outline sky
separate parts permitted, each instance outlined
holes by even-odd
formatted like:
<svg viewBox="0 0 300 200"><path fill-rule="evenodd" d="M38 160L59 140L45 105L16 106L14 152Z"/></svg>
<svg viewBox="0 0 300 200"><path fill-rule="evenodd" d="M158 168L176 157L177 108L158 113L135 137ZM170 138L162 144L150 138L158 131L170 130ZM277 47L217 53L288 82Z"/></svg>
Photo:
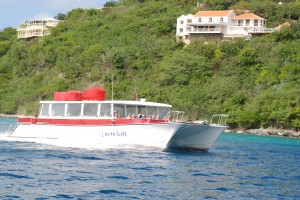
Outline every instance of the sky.
<svg viewBox="0 0 300 200"><path fill-rule="evenodd" d="M0 31L8 27L18 28L19 25L24 24L26 20L41 18L50 18L48 17L54 18L59 13L66 14L73 9L80 8L102 8L104 3L110 0L0 0Z"/></svg>

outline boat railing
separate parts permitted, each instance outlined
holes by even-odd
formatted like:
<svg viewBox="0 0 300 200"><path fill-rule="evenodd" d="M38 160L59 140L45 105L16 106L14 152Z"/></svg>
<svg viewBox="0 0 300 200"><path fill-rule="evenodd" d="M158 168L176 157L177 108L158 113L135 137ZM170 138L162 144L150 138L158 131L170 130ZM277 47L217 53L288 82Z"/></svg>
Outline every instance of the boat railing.
<svg viewBox="0 0 300 200"><path fill-rule="evenodd" d="M169 117L168 121L177 122L184 122L183 118L185 113L184 111L170 111L169 113Z"/></svg>
<svg viewBox="0 0 300 200"><path fill-rule="evenodd" d="M214 114L211 119L210 124L217 125L227 125L226 122L227 124L227 120L229 115L227 114Z"/></svg>
<svg viewBox="0 0 300 200"><path fill-rule="evenodd" d="M11 123L6 133L6 135L7 137L14 132L18 125L14 123Z"/></svg>

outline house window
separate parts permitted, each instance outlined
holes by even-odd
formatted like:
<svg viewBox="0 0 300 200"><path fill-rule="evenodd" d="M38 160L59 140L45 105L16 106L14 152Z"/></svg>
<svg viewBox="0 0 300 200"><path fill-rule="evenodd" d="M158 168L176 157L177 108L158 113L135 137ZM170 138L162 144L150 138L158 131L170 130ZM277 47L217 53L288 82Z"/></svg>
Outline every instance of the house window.
<svg viewBox="0 0 300 200"><path fill-rule="evenodd" d="M258 20L256 18L254 21L254 26L258 26Z"/></svg>
<svg viewBox="0 0 300 200"><path fill-rule="evenodd" d="M203 20L200 18L198 18L198 22L201 22Z"/></svg>
<svg viewBox="0 0 300 200"><path fill-rule="evenodd" d="M187 19L187 23L192 23L192 19Z"/></svg>
<svg viewBox="0 0 300 200"><path fill-rule="evenodd" d="M221 17L220 20L220 22L223 22L223 17Z"/></svg>
<svg viewBox="0 0 300 200"><path fill-rule="evenodd" d="M180 32L182 33L183 32L183 28L180 28L179 31Z"/></svg>
<svg viewBox="0 0 300 200"><path fill-rule="evenodd" d="M250 22L250 19L246 19L246 26L249 26Z"/></svg>
<svg viewBox="0 0 300 200"><path fill-rule="evenodd" d="M184 24L184 21L182 20L181 19L180 24Z"/></svg>
<svg viewBox="0 0 300 200"><path fill-rule="evenodd" d="M185 39L189 39L189 35L185 35Z"/></svg>
<svg viewBox="0 0 300 200"><path fill-rule="evenodd" d="M212 18L210 16L209 21L210 22L212 22Z"/></svg>
<svg viewBox="0 0 300 200"><path fill-rule="evenodd" d="M243 20L238 20L238 26L242 26L243 24Z"/></svg>

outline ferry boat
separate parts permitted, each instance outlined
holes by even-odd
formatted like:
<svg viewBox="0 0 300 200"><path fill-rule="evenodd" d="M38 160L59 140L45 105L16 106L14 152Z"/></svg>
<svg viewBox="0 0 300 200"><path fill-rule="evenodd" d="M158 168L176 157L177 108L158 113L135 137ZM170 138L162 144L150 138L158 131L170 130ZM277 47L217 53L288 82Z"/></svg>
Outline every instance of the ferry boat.
<svg viewBox="0 0 300 200"><path fill-rule="evenodd" d="M148 102L144 99L138 101L126 100L105 100L105 90L96 88L93 88L82 94L80 92L72 91L68 93L54 93L54 101L40 101L40 109L37 116L29 117L19 117L17 127L13 130L8 132L6 137L11 140L30 141L58 145L66 145L70 147L105 148L146 147L158 147L164 150L182 149L207 151L214 143L220 134L227 128L226 121L228 115L213 115L210 123L206 122L192 122L183 120L184 111L172 111L172 106L168 104ZM85 97L88 91L98 94L91 97Z"/></svg>

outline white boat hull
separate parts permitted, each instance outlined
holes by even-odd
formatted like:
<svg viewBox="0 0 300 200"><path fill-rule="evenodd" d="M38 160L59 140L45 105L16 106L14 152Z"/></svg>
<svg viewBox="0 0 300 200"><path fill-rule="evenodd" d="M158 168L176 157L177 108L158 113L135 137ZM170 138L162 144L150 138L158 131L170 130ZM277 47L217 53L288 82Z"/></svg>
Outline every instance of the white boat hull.
<svg viewBox="0 0 300 200"><path fill-rule="evenodd" d="M207 151L214 143L217 139L220 134L227 128L226 126L206 125L202 125L190 123L188 123L179 128L168 142L167 147L169 149L189 149L193 150L193 149L197 150L198 149Z"/></svg>
<svg viewBox="0 0 300 200"><path fill-rule="evenodd" d="M142 146L147 147L157 147L163 149L191 149L208 150L214 143L218 137L228 126L223 126L207 125L192 123L159 123L155 124L141 124L119 125L105 125L99 126L77 125L63 125L29 124L21 124L11 133L7 135L6 140L28 141L48 144L53 145L72 147L95 148L133 148Z"/></svg>

